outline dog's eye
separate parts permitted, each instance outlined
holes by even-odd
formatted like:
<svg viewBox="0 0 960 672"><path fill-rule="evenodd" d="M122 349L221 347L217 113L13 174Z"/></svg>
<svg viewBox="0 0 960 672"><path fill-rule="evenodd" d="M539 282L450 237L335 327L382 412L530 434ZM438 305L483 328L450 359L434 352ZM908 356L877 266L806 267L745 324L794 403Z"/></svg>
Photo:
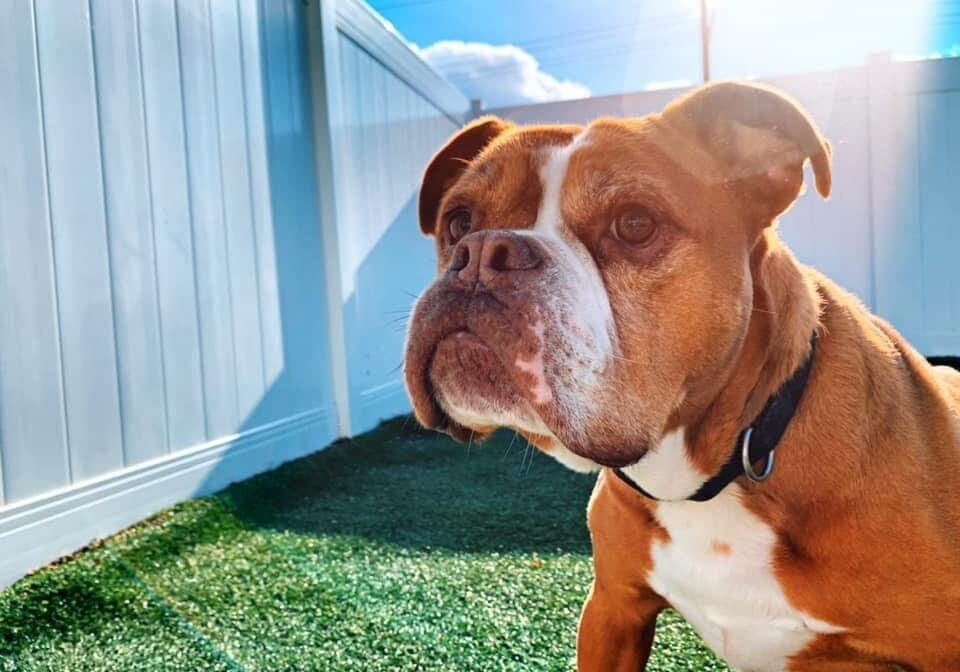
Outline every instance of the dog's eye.
<svg viewBox="0 0 960 672"><path fill-rule="evenodd" d="M471 212L465 208L456 208L447 215L447 227L451 243L455 243L470 232L472 225L472 219Z"/></svg>
<svg viewBox="0 0 960 672"><path fill-rule="evenodd" d="M614 237L624 242L635 245L646 245L652 241L657 230L657 224L653 217L642 210L632 209L624 212L615 217L611 225L611 230Z"/></svg>

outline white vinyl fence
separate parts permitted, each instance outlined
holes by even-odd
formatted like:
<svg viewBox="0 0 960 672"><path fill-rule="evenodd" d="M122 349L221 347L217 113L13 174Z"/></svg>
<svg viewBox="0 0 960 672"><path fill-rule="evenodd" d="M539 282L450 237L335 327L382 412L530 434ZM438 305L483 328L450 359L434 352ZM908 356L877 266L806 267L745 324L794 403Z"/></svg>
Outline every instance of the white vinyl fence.
<svg viewBox="0 0 960 672"><path fill-rule="evenodd" d="M462 122L470 104L434 72L359 0L17 0L0 3L0 382L0 589L32 569L181 500L210 491L320 448L339 435L359 432L407 408L398 370L402 331L386 324L409 305L432 269L430 246L419 234L412 204L421 168L435 148Z"/></svg>

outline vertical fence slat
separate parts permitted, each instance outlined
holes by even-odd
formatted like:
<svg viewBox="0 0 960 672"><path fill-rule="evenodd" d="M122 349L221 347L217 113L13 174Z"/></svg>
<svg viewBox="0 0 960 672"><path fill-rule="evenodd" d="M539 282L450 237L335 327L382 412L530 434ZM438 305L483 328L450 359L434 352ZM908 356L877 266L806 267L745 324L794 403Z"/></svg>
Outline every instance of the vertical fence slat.
<svg viewBox="0 0 960 672"><path fill-rule="evenodd" d="M56 289L51 246L41 105L32 7L30 2L6 0L0 3L0 99L0 157L4 157L0 187L0 409L0 449L3 461L3 501L7 503L69 483L56 301Z"/></svg>
<svg viewBox="0 0 960 672"><path fill-rule="evenodd" d="M102 176L100 136L89 10L87 3L37 0L36 9L38 44L55 264L57 271L64 382L72 478L77 482L123 466L123 459L113 309Z"/></svg>
<svg viewBox="0 0 960 672"><path fill-rule="evenodd" d="M271 205L271 188L269 174L267 138L267 121L270 111L265 109L260 24L260 16L256 0L240 0L239 16L246 113L250 189L257 254L257 269L260 312L260 325L264 384L268 388L283 370L284 359L277 280L276 256Z"/></svg>
<svg viewBox="0 0 960 672"><path fill-rule="evenodd" d="M96 0L92 3L96 64L102 133L104 175L117 338L117 351L126 464L134 464L160 456L168 450L166 409L154 246L154 225L151 214L148 172L149 150L146 142L139 55L136 7L135 3Z"/></svg>
<svg viewBox="0 0 960 672"><path fill-rule="evenodd" d="M956 233L960 228L960 193L957 189L956 148L951 142L951 134L955 142L958 119L950 114L956 111L956 106L951 104L960 94L943 92L921 94L917 96L918 157L919 225L915 235L921 236L921 258L916 260L923 290L921 302L927 350L935 352L960 353L960 322L953 311L958 274L956 255L960 238Z"/></svg>
<svg viewBox="0 0 960 672"><path fill-rule="evenodd" d="M319 193L316 166L316 138L313 121L311 70L308 66L309 53L306 38L307 17L304 3L286 0L284 26L287 53L289 112L292 148L298 148L291 155L290 175L295 189L296 215L290 222L302 250L298 255L299 278L294 282L291 276L286 284L291 298L300 308L292 314L287 313L285 317L296 340L293 350L301 364L292 374L302 399L288 401L314 408L332 405L333 397L329 322L330 316L325 303L328 297L324 266L324 247L319 199L334 198L333 194Z"/></svg>
<svg viewBox="0 0 960 672"><path fill-rule="evenodd" d="M919 270L916 266L922 258L919 230L919 210L917 172L916 100L914 96L871 95L871 143L874 234L874 279L877 295L877 312L890 321L920 348L924 347L920 341L923 337L922 288Z"/></svg>
<svg viewBox="0 0 960 672"><path fill-rule="evenodd" d="M223 198L220 168L220 148L217 124L217 100L208 6L208 0L179 0L176 5L180 42L188 163L201 344L204 378L204 400L207 418L207 437L211 438L235 431L238 423L236 378L229 274L223 213Z"/></svg>
<svg viewBox="0 0 960 672"><path fill-rule="evenodd" d="M833 185L829 202L823 201L813 187L812 172L807 170L807 186L799 204L808 217L802 222L794 222L794 207L790 210L784 219L792 234L784 237L802 261L816 260L825 268L831 269L831 279L859 296L867 303L871 302L871 260L869 252L870 228L869 193L869 173L862 168L868 164L869 142L867 131L867 100L865 96L839 99L839 92L825 93L819 103L815 102L809 107L809 111L833 146ZM842 224L837 221L837 212L844 212Z"/></svg>
<svg viewBox="0 0 960 672"><path fill-rule="evenodd" d="M167 430L170 452L202 442L206 437L202 362L200 356L193 247L191 230L187 166L186 161L177 30L174 6L170 2L138 1L138 26L143 87L144 111L154 238L167 411Z"/></svg>
<svg viewBox="0 0 960 672"><path fill-rule="evenodd" d="M362 183L357 174L357 161L359 156L357 136L359 110L355 103L356 98L353 91L356 84L355 71L355 48L352 42L337 31L338 62L340 69L339 81L341 110L339 116L340 126L334 130L335 149L337 153L337 174L335 178L338 194L338 237L340 244L341 292L348 294L352 291L353 283L352 271L355 255L353 244L355 236L351 233L361 218L358 211L356 192ZM350 342L346 344L349 351Z"/></svg>
<svg viewBox="0 0 960 672"><path fill-rule="evenodd" d="M960 91L954 91L948 93L949 109L948 115L951 122L946 127L947 140L946 144L952 164L946 174L955 174L957 164L960 159L960 97ZM948 277L952 285L952 295L950 303L952 322L953 347L952 352L960 354L960 272L954 264ZM946 238L944 245L945 249L952 250L960 250L960 202L960 192L955 188L950 188L955 206L949 214L950 218L945 232Z"/></svg>
<svg viewBox="0 0 960 672"><path fill-rule="evenodd" d="M235 2L216 2L211 5L212 13L213 50L219 115L218 122L225 223L232 306L239 419L244 418L254 408L264 392L264 380L259 322L259 299L254 230L250 194L242 65L239 37L238 9Z"/></svg>
<svg viewBox="0 0 960 672"><path fill-rule="evenodd" d="M273 346L266 350L268 366L282 365L273 379L272 393L260 413L264 420L280 417L289 397L296 394L295 373L291 371L291 363L296 357L297 334L292 333L291 316L294 309L290 290L284 280L296 272L296 256L290 249L297 246L295 227L298 221L294 211L296 192L293 162L292 130L289 115L290 108L288 54L285 39L285 2L259 0L257 11L259 18L258 41L247 40L251 44L259 44L262 69L262 92L265 121L264 136L265 149L269 158L267 163L270 200L270 225L261 220L259 232L269 231L273 246L273 258L263 257L261 270L262 286L268 290L275 286L276 306L275 319L265 307L264 333L274 333Z"/></svg>

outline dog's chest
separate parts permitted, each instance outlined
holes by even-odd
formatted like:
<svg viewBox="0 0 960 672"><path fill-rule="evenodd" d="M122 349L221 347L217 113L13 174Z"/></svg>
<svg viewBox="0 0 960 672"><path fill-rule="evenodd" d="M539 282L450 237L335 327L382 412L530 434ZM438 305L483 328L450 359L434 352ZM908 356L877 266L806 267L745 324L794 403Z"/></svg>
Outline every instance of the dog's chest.
<svg viewBox="0 0 960 672"><path fill-rule="evenodd" d="M769 526L746 509L740 502L738 486L734 485L709 502L675 502L657 504L656 518L669 534L669 542L654 542L652 549L653 567L648 578L649 585L669 602L692 626L715 653L740 672L780 672L786 669L789 658L804 649L818 634L839 631L793 609L773 573L773 558L776 536Z"/></svg>

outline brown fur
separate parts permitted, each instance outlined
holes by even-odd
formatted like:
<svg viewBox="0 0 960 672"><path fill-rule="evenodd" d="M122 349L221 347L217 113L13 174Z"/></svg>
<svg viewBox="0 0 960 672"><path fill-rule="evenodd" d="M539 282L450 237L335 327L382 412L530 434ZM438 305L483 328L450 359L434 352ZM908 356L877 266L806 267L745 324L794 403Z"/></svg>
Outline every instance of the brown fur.
<svg viewBox="0 0 960 672"><path fill-rule="evenodd" d="M728 84L708 87L670 105L663 113L637 120L600 120L589 127L589 144L571 157L563 188L563 233L588 252L602 276L619 336L617 360L596 400L597 415L583 420L590 445L569 444L571 451L606 465L633 462L667 430L686 427L688 456L704 475L717 472L738 435L808 354L811 332L820 335L808 389L779 447L775 479L757 486L741 479L747 507L778 533L774 572L792 606L845 632L819 636L789 664L791 672L867 672L894 668L939 672L960 670L960 414L960 373L930 366L893 328L870 314L859 301L795 260L771 225L799 194L805 159L813 163L818 191L830 193L829 146L803 112L789 99L759 87ZM532 407L562 440L571 421L549 404L531 402L531 382L505 364L537 347L525 334L535 318L539 294L505 277L488 289L499 308L481 303L444 273L456 248L444 229L444 214L458 206L472 207L475 231L531 229L538 213L542 147L569 144L579 127L516 127L488 118L475 123L444 148L428 169L421 195L421 227L436 236L440 278L416 308L406 358L407 383L419 420L463 438L492 426L463 427L447 418L436 402L435 386L456 387L502 404ZM657 614L668 605L646 585L652 541L668 537L654 516L657 507L605 472L599 478L588 511L597 574L577 634L581 672L636 671L646 668ZM640 250L610 238L608 223L621 209L639 203L661 224L656 242ZM450 342L447 335L465 329L480 336ZM536 444L550 451L550 437L529 435ZM713 550L726 552L721 539Z"/></svg>

